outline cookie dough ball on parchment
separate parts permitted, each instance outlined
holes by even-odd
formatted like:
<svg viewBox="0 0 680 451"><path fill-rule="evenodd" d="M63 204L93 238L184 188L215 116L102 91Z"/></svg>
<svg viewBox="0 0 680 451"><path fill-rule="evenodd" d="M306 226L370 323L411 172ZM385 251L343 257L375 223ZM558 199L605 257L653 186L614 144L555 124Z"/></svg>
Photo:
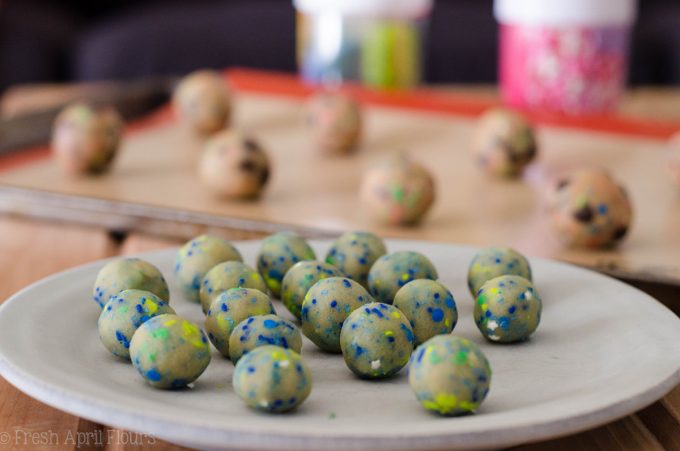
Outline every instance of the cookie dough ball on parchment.
<svg viewBox="0 0 680 451"><path fill-rule="evenodd" d="M313 143L320 152L328 154L346 154L355 151L361 134L362 124L362 118L360 106L350 95L340 92L324 91L317 94L310 100L308 108L308 122L312 135Z"/></svg>
<svg viewBox="0 0 680 451"><path fill-rule="evenodd" d="M217 194L229 198L241 198L245 199L258 197L268 182L270 174L270 161L265 151L255 140L237 131L227 130L219 133L210 138L206 145L199 164L199 175L202 181Z"/></svg>
<svg viewBox="0 0 680 451"><path fill-rule="evenodd" d="M231 97L229 89L222 77L216 72L208 70L199 70L188 75L181 80L174 93L173 102L176 113L182 121L186 122L196 131L203 134L210 134L226 127L229 123L231 115Z"/></svg>
<svg viewBox="0 0 680 451"><path fill-rule="evenodd" d="M119 114L112 108L98 108L82 103L77 103L67 107L59 113L54 122L51 145L53 154L61 168L68 174L82 174L86 173L95 174L101 173L107 170L112 162L119 146L123 129L123 122Z"/></svg>
<svg viewBox="0 0 680 451"><path fill-rule="evenodd" d="M429 209L434 201L435 195L434 179L427 169L404 154L387 159L372 167L364 174L360 189L360 199L366 211L375 221L392 225L409 225L419 222Z"/></svg>
<svg viewBox="0 0 680 451"><path fill-rule="evenodd" d="M598 169L581 169L557 180L549 197L549 214L554 230L566 245L575 247L596 248L612 247L618 243L626 236L632 221L632 207L626 190L615 181L608 172Z"/></svg>
<svg viewBox="0 0 680 451"><path fill-rule="evenodd" d="M490 175L502 177L518 177L527 165L533 161L537 153L537 145L533 129L526 119L519 114L510 110L498 108L488 111L479 120L473 141L473 147L478 163L482 169Z"/></svg>

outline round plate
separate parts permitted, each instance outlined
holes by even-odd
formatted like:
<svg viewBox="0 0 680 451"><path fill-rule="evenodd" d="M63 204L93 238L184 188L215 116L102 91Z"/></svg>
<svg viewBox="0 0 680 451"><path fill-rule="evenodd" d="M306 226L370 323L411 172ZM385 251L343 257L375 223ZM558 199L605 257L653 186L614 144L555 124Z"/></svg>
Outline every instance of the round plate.
<svg viewBox="0 0 680 451"><path fill-rule="evenodd" d="M303 355L311 369L315 383L310 397L297 411L283 415L263 414L247 408L235 395L230 384L234 366L215 352L210 367L190 389L162 392L147 385L129 363L111 356L99 342L96 323L99 310L90 299L96 273L105 263L97 262L50 277L21 291L0 307L0 370L3 376L26 393L59 409L108 425L151 434L170 441L199 448L327 449L332 448L388 449L465 447L472 448L503 446L553 437L599 425L630 413L658 399L680 382L680 319L652 298L622 283L590 271L550 261L532 260L535 280L544 302L541 326L529 341L518 345L494 345L483 340L472 320L473 301L466 288L465 274L475 249L435 243L388 241L389 250L415 249L430 257L456 298L460 316L455 332L478 343L489 358L493 371L490 394L475 416L440 418L421 409L407 382L407 370L386 381L359 381L346 367L341 356L320 353L308 340L304 342ZM185 301L173 285L171 303L178 313L196 321L203 321L199 306ZM170 249L141 256L159 267L171 279L175 249ZM259 242L237 243L247 263L254 264ZM329 242L312 242L319 256L324 256ZM277 311L282 315L286 309L276 302Z"/></svg>

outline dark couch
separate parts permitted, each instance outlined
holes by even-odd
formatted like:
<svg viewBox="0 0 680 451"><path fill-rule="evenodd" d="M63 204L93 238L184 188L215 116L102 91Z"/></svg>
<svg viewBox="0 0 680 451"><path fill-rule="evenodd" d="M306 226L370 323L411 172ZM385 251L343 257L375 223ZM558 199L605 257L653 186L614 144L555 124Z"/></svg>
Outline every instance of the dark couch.
<svg viewBox="0 0 680 451"><path fill-rule="evenodd" d="M193 1L69 0L0 0L0 90L18 82L139 78L151 75L182 74L199 67L221 68L234 65L289 71L295 71L294 46L295 16L291 0L197 0ZM492 13L492 0L437 0L427 46L426 80L432 82L493 82L496 78L496 51L497 29ZM640 19L635 30L630 80L635 84L680 84L680 2L676 0L642 0Z"/></svg>

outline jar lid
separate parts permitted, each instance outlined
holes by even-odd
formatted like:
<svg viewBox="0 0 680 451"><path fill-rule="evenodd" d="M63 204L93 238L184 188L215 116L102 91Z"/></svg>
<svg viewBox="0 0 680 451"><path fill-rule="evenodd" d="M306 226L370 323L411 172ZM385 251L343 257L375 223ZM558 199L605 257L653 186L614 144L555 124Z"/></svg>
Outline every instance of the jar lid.
<svg viewBox="0 0 680 451"><path fill-rule="evenodd" d="M432 7L433 0L293 0L295 7L301 12L314 14L325 13L334 13L351 16L384 16L393 17L416 18L421 17L429 13Z"/></svg>
<svg viewBox="0 0 680 451"><path fill-rule="evenodd" d="M502 23L536 25L629 25L635 20L637 13L637 0L495 0L494 7L494 13L497 20Z"/></svg>

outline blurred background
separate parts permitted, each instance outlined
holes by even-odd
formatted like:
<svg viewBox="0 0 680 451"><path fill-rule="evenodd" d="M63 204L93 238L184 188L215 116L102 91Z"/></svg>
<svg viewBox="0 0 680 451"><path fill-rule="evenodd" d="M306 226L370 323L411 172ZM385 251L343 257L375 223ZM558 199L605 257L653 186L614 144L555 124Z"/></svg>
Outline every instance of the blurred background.
<svg viewBox="0 0 680 451"><path fill-rule="evenodd" d="M12 85L33 82L61 82L140 78L159 75L180 75L201 67L222 68L238 66L294 72L296 68L296 12L291 0L210 0L190 1L146 0L53 0L5 0L0 2L0 93ZM493 0L436 0L423 43L423 80L428 83L494 83L497 78L498 26L493 14ZM629 79L632 85L680 85L680 2L676 0L642 0L632 34Z"/></svg>

